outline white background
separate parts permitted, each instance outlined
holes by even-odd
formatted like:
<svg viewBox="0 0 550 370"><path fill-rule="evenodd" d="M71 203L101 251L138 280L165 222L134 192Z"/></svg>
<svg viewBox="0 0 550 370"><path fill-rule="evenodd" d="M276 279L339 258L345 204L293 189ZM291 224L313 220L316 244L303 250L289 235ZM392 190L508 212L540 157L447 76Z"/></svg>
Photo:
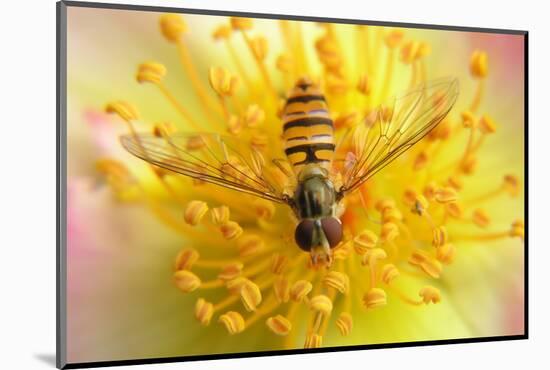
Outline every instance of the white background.
<svg viewBox="0 0 550 370"><path fill-rule="evenodd" d="M15 1L3 1L1 13L0 126L1 144L0 179L0 280L1 284L0 323L0 368L17 369L53 368L55 348L55 27L55 2L51 0ZM542 211L549 205L548 148L550 144L550 120L548 115L550 55L548 11L541 1L516 1L506 5L503 1L458 0L453 2L400 0L368 1L339 0L335 1L279 0L266 1L240 0L223 1L127 0L137 4L288 14L452 25L521 29L530 30L529 61L529 113L530 208L529 217L530 253L529 340L507 342L453 345L245 359L131 367L135 369L206 369L217 365L227 369L278 369L286 367L299 368L337 369L346 366L369 369L402 367L427 369L528 368L547 368L550 333L549 319L550 311L549 297L550 245L546 238L548 216Z"/></svg>

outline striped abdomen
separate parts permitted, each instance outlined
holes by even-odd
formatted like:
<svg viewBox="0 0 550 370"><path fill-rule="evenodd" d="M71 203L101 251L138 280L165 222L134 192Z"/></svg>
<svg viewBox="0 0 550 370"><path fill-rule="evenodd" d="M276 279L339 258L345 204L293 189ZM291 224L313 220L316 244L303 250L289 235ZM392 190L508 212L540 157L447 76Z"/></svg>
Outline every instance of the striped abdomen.
<svg viewBox="0 0 550 370"><path fill-rule="evenodd" d="M330 117L325 99L319 89L306 79L300 79L296 84L287 100L282 116L283 122L283 138L285 142L285 152L297 175L305 165L314 163L326 168L330 166L334 151L333 123Z"/></svg>

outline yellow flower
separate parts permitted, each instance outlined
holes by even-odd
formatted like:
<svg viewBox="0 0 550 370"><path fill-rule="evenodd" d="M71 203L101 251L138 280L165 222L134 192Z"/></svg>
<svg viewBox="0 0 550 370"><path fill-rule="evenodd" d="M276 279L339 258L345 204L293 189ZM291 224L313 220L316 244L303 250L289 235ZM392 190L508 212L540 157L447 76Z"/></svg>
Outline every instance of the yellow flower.
<svg viewBox="0 0 550 370"><path fill-rule="evenodd" d="M359 333L370 330L367 317L374 317L398 330L399 323L415 324L408 315L428 317L433 307L416 307L434 304L451 309L449 285L461 287L460 262L468 259L468 244L487 249L488 242L512 238L520 249L525 230L519 211L513 218L493 224L508 196L515 197L521 190L521 173L509 174L507 169L497 177L487 174L477 182L478 165L484 161L483 145L499 133L491 112L477 112L487 92L481 85L488 76L488 57L484 51L475 50L460 71L445 71L462 75L469 68L474 79L477 87L473 96L462 95L458 104L441 126L402 157L399 165L388 167L343 201L346 209L341 218L345 239L334 249L334 262L328 270L316 268L293 242L294 225L287 208L228 189L194 181L149 166L149 176L137 173L139 197L167 227L181 233L189 246L175 255L174 285L195 300L193 308L180 308L204 326L222 325L229 334L253 332L256 341L273 343L273 348L314 348L326 345L363 343ZM280 21L285 50L278 50L269 35L262 35L255 31L255 22L246 18L229 18L211 30L215 41L227 45L228 57L213 61L202 73L183 36L193 28L180 15L162 15L160 23L163 36L177 46L188 85L195 95L197 104L180 100L162 84L168 78L166 66L151 61L138 66L137 81L156 84L163 98L181 115L180 130L213 131L235 136L238 146L277 157L282 154L280 111L280 97L304 73L322 85L334 117L338 136L355 122L369 122L373 109L402 88L426 81L425 61L438 53L426 40L415 39L407 30L367 26L339 26L325 24L314 32L299 22ZM137 109L122 100L107 105L106 111L119 115L133 132L147 131L146 123L137 123ZM108 177L123 174L126 179L139 170L119 164L100 167ZM273 164L273 176L283 186L288 186L284 170ZM119 194L131 185L121 180L112 189ZM199 136L187 146L190 151L204 145ZM366 50L353 43L368 39ZM448 269L454 277L451 285L445 280ZM465 278L463 290L476 283ZM380 335L379 341L392 340L387 333ZM413 339L403 335L396 335L394 340ZM382 113L390 117L393 111L388 108ZM202 47L215 47L211 40ZM305 44L316 54L306 53ZM236 49L236 38L244 42ZM490 252L498 259L498 248Z"/></svg>

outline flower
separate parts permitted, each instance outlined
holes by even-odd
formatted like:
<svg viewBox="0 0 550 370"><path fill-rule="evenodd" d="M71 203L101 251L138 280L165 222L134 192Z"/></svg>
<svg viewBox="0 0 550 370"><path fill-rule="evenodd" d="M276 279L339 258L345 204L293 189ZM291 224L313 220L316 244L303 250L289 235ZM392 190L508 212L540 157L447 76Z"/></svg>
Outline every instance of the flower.
<svg viewBox="0 0 550 370"><path fill-rule="evenodd" d="M258 344L247 342L237 350L299 348L485 335L493 333L479 328L460 298L491 294L493 287L482 281L477 291L469 273L477 267L467 260L481 252L498 262L512 248L521 249L524 231L519 204L522 173L503 167L481 174L481 168L490 155L483 148L502 132L497 106L483 103L490 91L485 84L491 64L484 51L472 50L471 60L465 60L459 71L441 66L441 73L461 75L461 84L475 86L473 94L464 93L449 116L420 143L344 200L344 240L334 249L334 262L329 269L317 269L293 242L294 223L286 206L268 203L234 191L182 177L149 165L112 159L101 169L115 193L140 192L132 201L149 208L167 228L180 234L186 246L174 252L174 289L194 301L177 308L190 321L195 320L217 342L234 335L253 338ZM171 123L182 131L214 131L239 137L241 145L268 152L282 146L272 141L280 137L281 125L278 116L283 94L302 74L308 74L323 87L338 133L366 117L393 94L428 79L427 63L441 51L406 29L320 24L317 29L298 22L280 21L284 49L277 48L271 34L260 34L253 19L240 18L222 19L210 30L212 39L203 42L210 47L222 48L227 57L214 60L205 68L201 67L187 37L195 30L184 15L161 16L161 32L180 59L186 85L194 94L193 102L183 101L170 88L171 69L157 62L137 63L137 80L153 86L160 95L151 90L151 105L156 97L180 115L179 120ZM143 108L121 100L106 105L132 132L155 131L156 121L148 123L138 115ZM421 332L427 324L441 326L436 335ZM456 323L448 323L450 315L458 316Z"/></svg>

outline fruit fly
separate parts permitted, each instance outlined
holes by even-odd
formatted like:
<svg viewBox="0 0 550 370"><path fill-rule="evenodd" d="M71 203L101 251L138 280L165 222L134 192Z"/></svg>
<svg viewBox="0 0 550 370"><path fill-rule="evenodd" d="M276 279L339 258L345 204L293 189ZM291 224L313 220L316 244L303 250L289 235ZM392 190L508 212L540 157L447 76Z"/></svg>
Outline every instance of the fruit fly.
<svg viewBox="0 0 550 370"><path fill-rule="evenodd" d="M122 145L132 154L154 165L204 182L211 183L289 206L297 220L294 236L296 244L303 250L310 253L313 265L330 265L333 248L342 240L342 224L339 218L343 211L343 199L359 188L375 174L410 148L434 129L449 113L458 96L458 84L456 79L442 79L424 83L392 99L390 103L373 110L360 122L336 138L334 127L326 100L319 87L306 77L298 80L288 96L282 112L282 139L271 138L271 151L245 144L238 137L213 133L169 134L132 134L121 137ZM274 153L284 153L286 157L269 157Z"/></svg>

